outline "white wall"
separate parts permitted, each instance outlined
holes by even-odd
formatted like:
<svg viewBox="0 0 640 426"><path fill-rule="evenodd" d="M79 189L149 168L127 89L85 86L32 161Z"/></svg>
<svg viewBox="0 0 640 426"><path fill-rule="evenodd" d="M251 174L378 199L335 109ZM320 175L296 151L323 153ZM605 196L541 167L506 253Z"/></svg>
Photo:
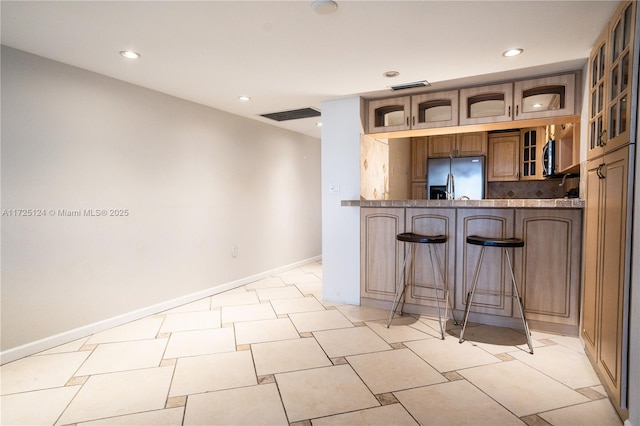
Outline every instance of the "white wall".
<svg viewBox="0 0 640 426"><path fill-rule="evenodd" d="M362 133L361 108L361 99L357 97L350 98L328 101L322 104L323 127L322 128L322 247L323 269L323 299L331 301L360 305L360 207L341 207L341 200L360 200L360 137Z"/></svg>
<svg viewBox="0 0 640 426"><path fill-rule="evenodd" d="M191 294L204 292L288 265L319 258L321 246L320 140L256 122L9 48L2 47L2 189L2 312L2 352L13 348ZM128 209L127 217L60 217L58 209ZM9 209L44 209L46 217L11 217ZM238 257L232 258L231 247L238 246Z"/></svg>

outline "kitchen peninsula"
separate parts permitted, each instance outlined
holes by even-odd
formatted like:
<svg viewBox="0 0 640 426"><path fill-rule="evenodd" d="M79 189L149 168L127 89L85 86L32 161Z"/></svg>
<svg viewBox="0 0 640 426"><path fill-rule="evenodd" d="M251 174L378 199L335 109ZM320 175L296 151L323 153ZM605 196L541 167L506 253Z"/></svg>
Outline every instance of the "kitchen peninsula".
<svg viewBox="0 0 640 426"><path fill-rule="evenodd" d="M361 229L360 289L361 305L389 309L394 299L398 277L404 256L404 245L396 240L396 235L403 232L448 236L447 243L434 247L443 266L443 273L451 292L450 300L457 315L461 319L480 248L465 243L467 235L481 235L491 237L517 237L526 240L524 248L513 251L514 274L521 291L526 315L531 329L578 336L582 231L583 199L485 199L478 200L343 200L341 206L360 207ZM522 324L512 298L503 296L505 288L509 292L510 278L505 260L500 251L487 251L479 279L478 290L491 295L478 295L471 309L473 322L518 328ZM435 295L431 289L412 287L406 298L405 311L411 313L435 314ZM415 261L408 278L413 282L429 285L434 276L427 248L417 247ZM437 285L442 285L437 274Z"/></svg>

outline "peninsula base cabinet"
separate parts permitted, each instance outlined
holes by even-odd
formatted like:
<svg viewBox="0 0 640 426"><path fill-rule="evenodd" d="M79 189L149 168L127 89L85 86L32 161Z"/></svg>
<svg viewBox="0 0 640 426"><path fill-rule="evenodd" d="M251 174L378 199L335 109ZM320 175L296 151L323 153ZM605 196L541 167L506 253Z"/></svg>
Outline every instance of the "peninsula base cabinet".
<svg viewBox="0 0 640 426"><path fill-rule="evenodd" d="M413 207L399 208L361 208L361 305L390 310L394 298L404 257L405 243L396 241L396 235L404 231L428 235L448 235L448 243L431 245L436 261L443 266L442 275L450 290L450 301L458 319L462 318L466 302L466 295L470 291L481 247L467 244L466 237L470 235L505 238L515 236L525 239L525 248L509 249L516 279L530 327L535 330L578 336L579 310L579 292L581 263L582 209L502 208L431 208ZM506 296L512 293L511 279L506 258L502 249L486 248L477 288L474 303L470 310L470 321L485 324L522 329L522 324L519 312L513 298ZM417 244L414 261L407 272L409 281L417 285L406 294L405 311L410 313L436 315L436 296L433 290L423 286L433 286L434 275L438 287L442 287L443 281L439 270L433 270L427 244ZM442 301L443 292L438 292L438 298Z"/></svg>
<svg viewBox="0 0 640 426"><path fill-rule="evenodd" d="M458 211L456 240L457 250L457 259L456 263L458 282L456 297L456 305L464 310L466 306L466 298L471 289L481 246L466 244L466 237L474 235L492 238L507 238L513 236L514 224L514 209L461 209ZM502 249L488 247L485 251L472 306L470 308L470 321L483 322L491 321L488 316L482 321L481 316L472 313L487 314L494 316L511 317L513 313L511 298L503 296L511 293L511 280L506 258Z"/></svg>
<svg viewBox="0 0 640 426"><path fill-rule="evenodd" d="M360 265L361 285L361 297L369 298L374 300L393 301L395 293L398 274L402 265L403 258L402 245L396 239L396 235L405 231L405 208L367 208L361 210L361 261Z"/></svg>
<svg viewBox="0 0 640 426"><path fill-rule="evenodd" d="M518 278L524 305L525 315L530 326L537 330L537 323L544 323L546 330L557 333L577 335L580 315L579 306L582 248L582 210L560 210L531 209L527 210L516 210L516 229L515 236L525 241L525 246L515 251L515 264L520 273Z"/></svg>
<svg viewBox="0 0 640 426"><path fill-rule="evenodd" d="M424 288L434 286L434 280L437 288L444 288L446 284L449 288L451 302L453 298L454 282L455 274L454 268L455 248L455 241L451 238L455 233L455 220L456 214L455 209L430 209L412 208L406 210L406 231L424 235L444 235L449 237L446 243L440 244L416 244L415 259L409 270L408 278L410 283L416 283L407 292L406 303L437 307L436 295L440 300L443 309L444 291L435 292L432 288ZM436 263L435 270L432 266L429 248L432 252L433 258Z"/></svg>
<svg viewBox="0 0 640 426"><path fill-rule="evenodd" d="M628 225L630 204L628 200L630 184L629 160L634 148L628 146L587 163L585 223L584 284L582 300L583 313L581 334L585 344L585 350L620 415L624 419L629 415L625 409L626 385L623 381L626 376L627 348L625 324L627 320L624 314L628 312L628 303L630 232Z"/></svg>

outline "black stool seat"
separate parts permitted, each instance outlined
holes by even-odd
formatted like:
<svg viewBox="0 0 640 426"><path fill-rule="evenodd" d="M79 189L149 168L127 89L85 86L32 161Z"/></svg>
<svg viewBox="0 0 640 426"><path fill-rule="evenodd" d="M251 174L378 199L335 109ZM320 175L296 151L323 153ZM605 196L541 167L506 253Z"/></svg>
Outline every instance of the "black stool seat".
<svg viewBox="0 0 640 426"><path fill-rule="evenodd" d="M502 247L506 248L515 247L524 247L524 240L517 238L489 238L477 236L467 236L466 242L470 244L489 247Z"/></svg>
<svg viewBox="0 0 640 426"><path fill-rule="evenodd" d="M410 233L405 233L397 234L397 240L400 241L412 243L439 244L447 242L447 236L443 235L431 236L422 235L409 232Z"/></svg>

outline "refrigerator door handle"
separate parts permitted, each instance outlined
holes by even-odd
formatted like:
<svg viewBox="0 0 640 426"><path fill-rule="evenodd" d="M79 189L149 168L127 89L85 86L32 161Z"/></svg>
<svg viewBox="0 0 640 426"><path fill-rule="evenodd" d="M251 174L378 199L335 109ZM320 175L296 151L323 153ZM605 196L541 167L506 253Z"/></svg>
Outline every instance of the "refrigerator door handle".
<svg viewBox="0 0 640 426"><path fill-rule="evenodd" d="M446 195L448 200L452 200L455 198L454 193L454 178L453 174L449 173L447 176L446 187Z"/></svg>

